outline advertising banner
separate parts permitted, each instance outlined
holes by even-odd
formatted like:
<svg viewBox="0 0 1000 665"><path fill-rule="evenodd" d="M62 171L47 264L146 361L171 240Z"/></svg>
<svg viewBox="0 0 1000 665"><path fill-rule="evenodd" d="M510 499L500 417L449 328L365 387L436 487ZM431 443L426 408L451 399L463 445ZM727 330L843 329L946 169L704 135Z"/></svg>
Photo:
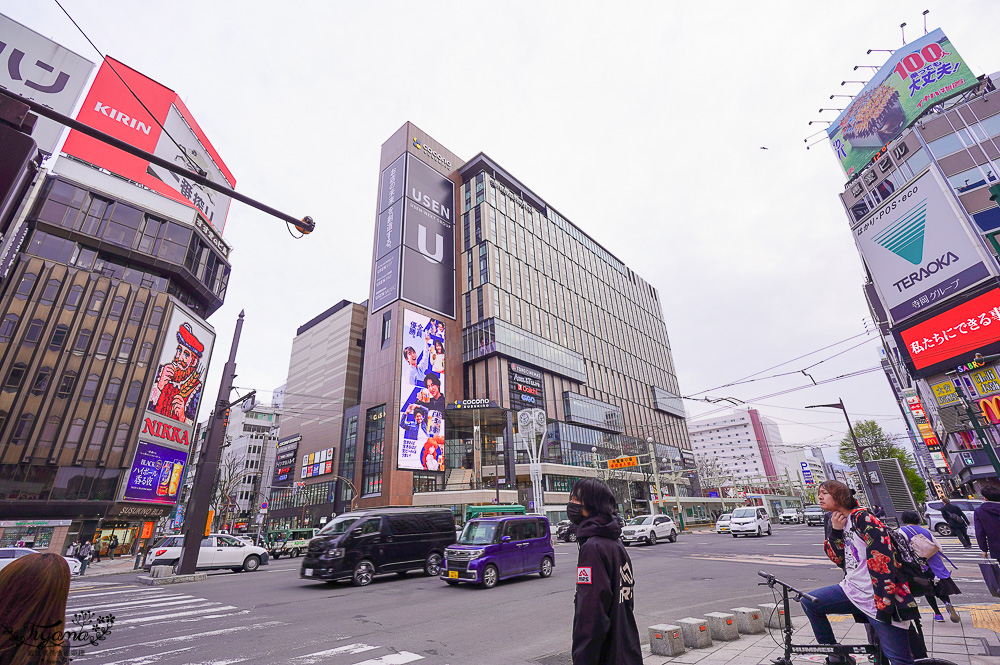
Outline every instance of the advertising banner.
<svg viewBox="0 0 1000 665"><path fill-rule="evenodd" d="M849 176L862 169L882 147L896 137L932 104L942 101L976 84L978 80L941 30L937 29L895 51L890 58L853 99L827 130L831 145L845 172Z"/></svg>
<svg viewBox="0 0 1000 665"><path fill-rule="evenodd" d="M889 200L885 201L880 209L854 229L855 240L872 277L876 289L892 320L896 323L963 292L991 275L977 242L970 234L960 212L955 209L953 198L934 170L928 170Z"/></svg>
<svg viewBox="0 0 1000 665"><path fill-rule="evenodd" d="M932 391L939 406L944 407L953 406L961 403L961 400L952 381L951 380L930 385Z"/></svg>
<svg viewBox="0 0 1000 665"><path fill-rule="evenodd" d="M920 370L948 362L954 363L959 357L980 351L987 345L1000 341L1000 289L992 289L986 293L954 307L928 320L900 331L899 335L916 370Z"/></svg>
<svg viewBox="0 0 1000 665"><path fill-rule="evenodd" d="M545 403L544 385L542 379L542 374L539 370L517 363L510 362L509 367L509 382L510 390L509 395L511 408L516 411L528 408L539 408L544 407Z"/></svg>
<svg viewBox="0 0 1000 665"><path fill-rule="evenodd" d="M801 470L802 474L805 484L810 485L814 484L814 481L811 470L807 462L800 462Z"/></svg>
<svg viewBox="0 0 1000 665"><path fill-rule="evenodd" d="M401 367L399 444L397 450L397 468L411 470L444 471L445 411L445 328L442 322L409 310L404 310L403 327L403 349Z"/></svg>
<svg viewBox="0 0 1000 665"><path fill-rule="evenodd" d="M0 88L32 100L65 115L72 114L94 67L94 63L63 47L0 13L0 58L5 66L0 66ZM32 132L32 137L41 151L51 155L65 126L55 121L39 116Z"/></svg>
<svg viewBox="0 0 1000 665"><path fill-rule="evenodd" d="M188 451L171 448L144 440L140 440L124 487L122 500L151 503L172 504L176 502L184 467L187 461Z"/></svg>
<svg viewBox="0 0 1000 665"><path fill-rule="evenodd" d="M193 171L202 170L207 178L231 188L235 186L235 179L176 93L109 57L101 66L76 120ZM180 176L175 175L144 160L76 131L71 131L63 147L63 151L82 160L115 173L196 210L217 230L223 231L230 199Z"/></svg>
<svg viewBox="0 0 1000 665"><path fill-rule="evenodd" d="M159 443L187 448L192 441L198 410L203 397L204 383L216 335L182 307L174 305L166 330L166 337L158 357L158 364L154 375L155 381L147 401L142 433L156 438Z"/></svg>

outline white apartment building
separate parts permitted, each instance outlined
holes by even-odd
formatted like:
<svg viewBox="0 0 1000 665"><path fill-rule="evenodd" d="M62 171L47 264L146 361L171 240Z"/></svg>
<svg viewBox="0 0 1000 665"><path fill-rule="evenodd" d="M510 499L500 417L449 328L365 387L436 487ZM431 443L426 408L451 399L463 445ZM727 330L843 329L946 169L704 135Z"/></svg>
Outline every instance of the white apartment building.
<svg viewBox="0 0 1000 665"><path fill-rule="evenodd" d="M693 453L701 468L737 479L759 479L775 474L771 447L780 443L780 434L775 423L752 409L740 410L699 420L688 420L687 425Z"/></svg>

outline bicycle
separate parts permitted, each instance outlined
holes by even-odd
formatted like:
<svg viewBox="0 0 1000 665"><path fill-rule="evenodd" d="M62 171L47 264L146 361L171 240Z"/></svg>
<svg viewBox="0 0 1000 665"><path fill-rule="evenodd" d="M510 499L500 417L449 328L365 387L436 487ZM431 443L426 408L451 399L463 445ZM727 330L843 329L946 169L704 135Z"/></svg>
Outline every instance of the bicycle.
<svg viewBox="0 0 1000 665"><path fill-rule="evenodd" d="M784 656L772 661L774 665L793 665L792 655L819 654L838 657L842 663L851 663L850 657L854 655L871 656L874 663L884 663L888 665L888 661L884 656L876 635L869 630L869 636L872 642L863 644L792 644L793 634L790 609L790 592L796 602L801 602L802 598L815 603L815 597L792 586L763 571L758 571L758 575L766 580L758 585L765 585L772 589L777 585L781 587L785 621L782 629L784 645ZM957 665L951 661L931 657L915 659L916 665ZM924 639L919 620L915 620L916 631L922 645Z"/></svg>

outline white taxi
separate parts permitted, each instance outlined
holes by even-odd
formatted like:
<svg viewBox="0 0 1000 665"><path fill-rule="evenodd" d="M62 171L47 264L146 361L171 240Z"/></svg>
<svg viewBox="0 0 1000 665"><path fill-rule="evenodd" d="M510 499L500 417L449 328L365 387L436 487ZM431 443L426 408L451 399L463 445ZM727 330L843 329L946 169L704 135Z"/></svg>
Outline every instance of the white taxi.
<svg viewBox="0 0 1000 665"><path fill-rule="evenodd" d="M197 564L197 570L230 569L234 572L246 571L251 572L255 571L262 565L269 565L269 556L266 549L253 545L249 545L227 534L212 534L202 539ZM184 539L184 535L167 536L151 548L143 566L147 571L154 565L171 565L176 575Z"/></svg>

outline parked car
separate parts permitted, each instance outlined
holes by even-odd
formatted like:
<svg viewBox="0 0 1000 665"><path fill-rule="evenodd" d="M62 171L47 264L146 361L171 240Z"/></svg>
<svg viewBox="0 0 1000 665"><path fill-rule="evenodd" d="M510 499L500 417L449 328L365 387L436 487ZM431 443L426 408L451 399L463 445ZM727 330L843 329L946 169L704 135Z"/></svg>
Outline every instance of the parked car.
<svg viewBox="0 0 1000 665"><path fill-rule="evenodd" d="M678 532L677 527L669 515L642 515L631 519L626 523L621 536L623 542L626 546L642 541L654 546L661 538L675 543Z"/></svg>
<svg viewBox="0 0 1000 665"><path fill-rule="evenodd" d="M765 508L758 506L739 507L733 511L731 520L730 531L733 537L755 535L759 537L764 534L771 535L772 531L770 520Z"/></svg>
<svg viewBox="0 0 1000 665"><path fill-rule="evenodd" d="M716 522L716 533L722 534L723 533L730 533L731 513L727 513L720 516Z"/></svg>
<svg viewBox="0 0 1000 665"><path fill-rule="evenodd" d="M229 569L235 572L245 571L250 572L256 571L260 566L269 564L269 555L266 549L245 543L232 536L225 534L211 534L202 539L196 566L197 570ZM143 566L147 572L154 565L171 565L176 575L185 536L166 536L150 549Z"/></svg>
<svg viewBox="0 0 1000 665"><path fill-rule="evenodd" d="M365 586L371 583L376 575L390 573L403 575L412 570L423 570L427 576L437 576L440 572L445 548L456 542L455 520L451 510L444 508L382 508L343 513L327 523L310 542L300 570L300 578L330 582L350 578L355 586Z"/></svg>
<svg viewBox="0 0 1000 665"><path fill-rule="evenodd" d="M38 550L22 547L5 547L0 549L0 570L15 560L28 554L39 553ZM79 575L82 567L81 562L75 558L63 556L70 568L71 575Z"/></svg>
<svg viewBox="0 0 1000 665"><path fill-rule="evenodd" d="M476 583L485 588L492 588L501 580L517 576L536 573L543 578L549 577L554 569L555 555L552 545L548 522L545 518L525 515L474 519L468 522L459 541L445 549L445 558L440 576L448 585L455 585L461 582Z"/></svg>
<svg viewBox="0 0 1000 665"><path fill-rule="evenodd" d="M942 536L951 536L953 531L944 519L940 511L944 504L939 500L932 500L927 502L924 515L925 519L928 524L928 529L935 531ZM951 504L961 509L969 521L968 532L973 534L974 530L974 510L984 502L981 500L959 499L952 499Z"/></svg>
<svg viewBox="0 0 1000 665"><path fill-rule="evenodd" d="M561 541L566 542L576 542L577 538L576 531L577 527L569 519L558 522L556 529L556 538Z"/></svg>
<svg viewBox="0 0 1000 665"><path fill-rule="evenodd" d="M800 524L804 522L805 518L802 512L796 508L785 508L779 516L778 520L780 524L784 524L788 523L795 524Z"/></svg>
<svg viewBox="0 0 1000 665"><path fill-rule="evenodd" d="M823 526L825 522L825 515L823 510L819 505L806 506L804 510L804 515L807 526Z"/></svg>

